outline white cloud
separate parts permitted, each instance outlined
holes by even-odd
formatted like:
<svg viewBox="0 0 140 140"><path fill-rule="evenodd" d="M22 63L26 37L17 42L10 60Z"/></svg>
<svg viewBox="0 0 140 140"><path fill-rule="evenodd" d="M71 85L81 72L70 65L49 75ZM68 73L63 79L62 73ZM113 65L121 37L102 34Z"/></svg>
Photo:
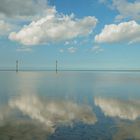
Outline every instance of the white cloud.
<svg viewBox="0 0 140 140"><path fill-rule="evenodd" d="M74 47L70 47L67 49L69 53L75 53L77 50L78 49Z"/></svg>
<svg viewBox="0 0 140 140"><path fill-rule="evenodd" d="M64 52L64 49L60 49L59 52L62 53Z"/></svg>
<svg viewBox="0 0 140 140"><path fill-rule="evenodd" d="M15 18L19 18L23 19L26 18L24 19L30 18L37 15L38 14L43 12L47 6L47 1L45 0L0 0L0 15L6 17Z"/></svg>
<svg viewBox="0 0 140 140"><path fill-rule="evenodd" d="M47 3L47 0L23 0L25 1L19 0L0 0L0 36L5 35L5 36L10 34L9 33L13 31L17 31L20 27L21 29L21 24L19 23L23 23L23 21L29 22L30 21L34 19L38 19L40 16L41 15L48 14L50 8L49 7Z"/></svg>
<svg viewBox="0 0 140 140"><path fill-rule="evenodd" d="M15 26L11 24L4 21L5 20L0 20L0 35L5 35L9 33L14 27Z"/></svg>
<svg viewBox="0 0 140 140"><path fill-rule="evenodd" d="M119 13L118 14L115 18L115 21L118 21L116 22L126 19L140 21L140 0L109 0L111 1L107 0L98 0L99 2L99 3L107 5L107 8L108 6L111 10L115 10Z"/></svg>
<svg viewBox="0 0 140 140"><path fill-rule="evenodd" d="M17 51L20 52L32 52L32 51L31 47L27 47L24 46L17 48Z"/></svg>
<svg viewBox="0 0 140 140"><path fill-rule="evenodd" d="M70 44L69 40L68 42L67 40L64 45L66 46Z"/></svg>
<svg viewBox="0 0 140 140"><path fill-rule="evenodd" d="M66 46L73 45L77 45L78 43L78 41L77 40L73 40L71 41L66 41L64 45Z"/></svg>
<svg viewBox="0 0 140 140"><path fill-rule="evenodd" d="M106 4L107 2L107 0L99 0L99 4L100 3Z"/></svg>
<svg viewBox="0 0 140 140"><path fill-rule="evenodd" d="M136 1L131 2L127 0L113 0L113 5L112 5L117 11L118 9L119 14L116 18L118 21L118 19L120 20L124 18L134 19L136 20L140 20L140 1L138 0L134 0Z"/></svg>
<svg viewBox="0 0 140 140"><path fill-rule="evenodd" d="M92 53L93 52L98 53L104 51L103 48L102 48L98 45L94 46L91 48Z"/></svg>
<svg viewBox="0 0 140 140"><path fill-rule="evenodd" d="M78 50L77 49L76 47L70 47L66 49L60 49L59 52L62 53L66 52L70 53L74 53Z"/></svg>
<svg viewBox="0 0 140 140"><path fill-rule="evenodd" d="M125 100L127 101L123 100L113 99L99 98L95 98L95 105L99 106L105 115L111 117L118 117L122 119L124 119L135 120L140 117L140 102L137 100Z"/></svg>
<svg viewBox="0 0 140 140"><path fill-rule="evenodd" d="M119 22L125 18L121 15L117 15L115 18L115 21L116 23Z"/></svg>
<svg viewBox="0 0 140 140"><path fill-rule="evenodd" d="M86 36L92 32L97 23L97 19L94 17L89 16L82 19L79 19L75 18L73 14L69 16L67 15L60 14L54 9L56 8L51 8L47 10L51 11L45 16L36 21L34 21L28 25L23 27L19 32L13 32L9 35L9 39L14 40L12 41L17 41L25 45L34 45L51 43L55 43L57 42L69 40L80 36Z"/></svg>
<svg viewBox="0 0 140 140"><path fill-rule="evenodd" d="M130 22L123 22L119 24L115 24L105 25L105 26L101 33L95 36L95 41L99 43L116 43L120 42L133 43L139 41L140 41L140 26L137 22L133 21L128 21Z"/></svg>

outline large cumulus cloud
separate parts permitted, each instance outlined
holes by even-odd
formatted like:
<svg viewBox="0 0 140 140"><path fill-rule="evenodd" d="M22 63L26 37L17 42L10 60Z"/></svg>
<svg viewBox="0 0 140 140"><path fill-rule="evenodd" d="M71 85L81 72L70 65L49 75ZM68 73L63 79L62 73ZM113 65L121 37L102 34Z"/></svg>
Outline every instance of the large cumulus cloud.
<svg viewBox="0 0 140 140"><path fill-rule="evenodd" d="M95 36L95 41L99 43L120 43L118 42L133 43L140 42L140 25L135 21L130 21L128 22L123 22L119 24L115 24L105 25L105 26L101 32L100 34L99 32L99 34Z"/></svg>
<svg viewBox="0 0 140 140"><path fill-rule="evenodd" d="M25 45L31 45L46 44L54 42L58 42L67 40L75 38L81 36L86 36L92 32L92 31L95 27L97 23L97 19L94 17L88 16L81 19L79 19L75 18L73 14L69 15L71 16L60 14L54 9L56 8L50 8L48 13L46 16L42 17L38 20L32 22L28 25L23 27L19 32L12 32L9 36L10 39L14 41L17 41Z"/></svg>

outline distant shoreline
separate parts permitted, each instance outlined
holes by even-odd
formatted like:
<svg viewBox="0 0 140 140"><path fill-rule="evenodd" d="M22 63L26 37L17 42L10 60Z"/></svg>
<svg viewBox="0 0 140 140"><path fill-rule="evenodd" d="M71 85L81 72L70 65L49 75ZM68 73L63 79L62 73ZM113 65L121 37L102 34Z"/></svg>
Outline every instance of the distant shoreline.
<svg viewBox="0 0 140 140"><path fill-rule="evenodd" d="M140 72L140 70L107 70L109 69L103 70L99 70L101 69L97 70L85 70L87 69L83 70L85 69L81 70L77 70L73 69L71 70L67 69L64 69L60 70L57 71L87 71L100 72ZM19 72L26 71L55 71L57 70L53 70L39 69L22 69L18 70ZM0 69L0 71L15 71L16 73L16 70L14 69Z"/></svg>

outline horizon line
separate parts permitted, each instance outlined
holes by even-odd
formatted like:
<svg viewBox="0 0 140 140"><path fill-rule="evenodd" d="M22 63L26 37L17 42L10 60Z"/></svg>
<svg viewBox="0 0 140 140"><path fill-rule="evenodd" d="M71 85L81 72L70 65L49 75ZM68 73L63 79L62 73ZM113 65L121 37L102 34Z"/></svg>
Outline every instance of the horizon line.
<svg viewBox="0 0 140 140"><path fill-rule="evenodd" d="M57 69L57 71L127 71L129 72L130 71L140 72L140 69ZM18 70L19 72L22 71L56 71L55 69L20 69ZM0 69L0 71L17 71L16 69Z"/></svg>

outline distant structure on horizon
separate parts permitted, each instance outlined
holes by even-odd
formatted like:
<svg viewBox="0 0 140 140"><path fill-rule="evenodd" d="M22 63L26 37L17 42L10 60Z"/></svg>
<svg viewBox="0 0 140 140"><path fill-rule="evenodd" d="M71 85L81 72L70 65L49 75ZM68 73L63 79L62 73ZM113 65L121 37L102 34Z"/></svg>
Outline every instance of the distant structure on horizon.
<svg viewBox="0 0 140 140"><path fill-rule="evenodd" d="M19 71L19 60L16 60L15 67L14 71L18 72ZM56 73L58 73L58 61L56 60L56 63L55 63L55 71L56 71ZM28 68L24 70L28 70ZM32 69L32 70L36 70L36 69ZM20 69L22 71L22 69ZM29 70L31 70L29 69Z"/></svg>
<svg viewBox="0 0 140 140"><path fill-rule="evenodd" d="M16 72L20 71L19 70L19 64L17 59L16 64Z"/></svg>
<svg viewBox="0 0 140 140"><path fill-rule="evenodd" d="M58 66L58 61L56 59L56 74L58 70L58 69L57 66L58 68L57 64Z"/></svg>

